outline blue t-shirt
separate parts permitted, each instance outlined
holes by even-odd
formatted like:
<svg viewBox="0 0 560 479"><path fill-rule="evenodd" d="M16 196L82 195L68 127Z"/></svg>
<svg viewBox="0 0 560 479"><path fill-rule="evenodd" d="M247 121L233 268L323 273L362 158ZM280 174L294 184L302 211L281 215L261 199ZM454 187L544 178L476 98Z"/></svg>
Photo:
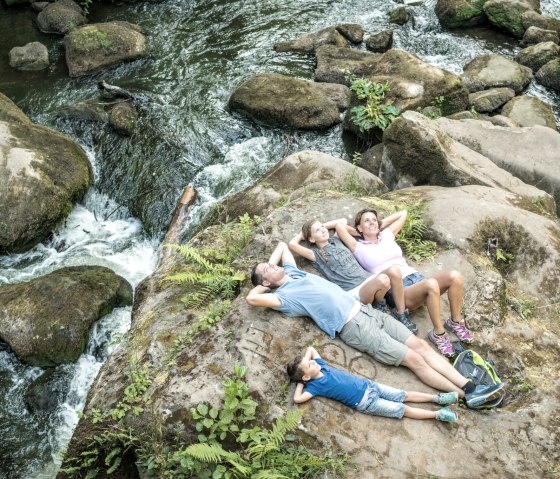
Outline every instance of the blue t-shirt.
<svg viewBox="0 0 560 479"><path fill-rule="evenodd" d="M274 294L280 299L281 304L273 308L291 317L296 316L309 316L327 334L334 339L337 332L341 331L356 300L336 285L319 276L299 270L296 266L290 263L284 263L285 273L291 278L275 290Z"/></svg>
<svg viewBox="0 0 560 479"><path fill-rule="evenodd" d="M322 249L312 244L311 249L314 253L316 261L309 261L313 267L322 273L325 278L341 287L343 290L348 291L358 286L371 277L371 273L367 272L358 262L352 253L337 236L333 236L329 238L328 242Z"/></svg>
<svg viewBox="0 0 560 479"><path fill-rule="evenodd" d="M368 386L368 380L337 369L328 365L320 358L314 359L321 367L322 377L313 379L307 382L304 390L314 396L321 396L337 400L350 407L355 408L359 404L363 397Z"/></svg>

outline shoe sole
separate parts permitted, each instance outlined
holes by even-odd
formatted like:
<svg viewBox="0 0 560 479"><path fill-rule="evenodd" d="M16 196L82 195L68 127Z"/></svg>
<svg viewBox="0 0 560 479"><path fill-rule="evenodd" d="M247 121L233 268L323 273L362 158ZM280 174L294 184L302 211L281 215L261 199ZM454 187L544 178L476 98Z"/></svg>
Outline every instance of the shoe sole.
<svg viewBox="0 0 560 479"><path fill-rule="evenodd" d="M452 353L445 353L440 350L436 342L432 339L430 334L428 334L427 338L432 344L436 346L437 350L445 357L447 358L451 358L455 356L457 354L453 351Z"/></svg>
<svg viewBox="0 0 560 479"><path fill-rule="evenodd" d="M468 408L474 407L478 408L484 404L486 404L497 399L501 396L503 395L503 386L504 388L503 382L501 385L502 387L494 391L487 396L483 398L477 398L475 399L480 399L480 401L473 404L469 404L469 403L470 402L466 401L465 402Z"/></svg>

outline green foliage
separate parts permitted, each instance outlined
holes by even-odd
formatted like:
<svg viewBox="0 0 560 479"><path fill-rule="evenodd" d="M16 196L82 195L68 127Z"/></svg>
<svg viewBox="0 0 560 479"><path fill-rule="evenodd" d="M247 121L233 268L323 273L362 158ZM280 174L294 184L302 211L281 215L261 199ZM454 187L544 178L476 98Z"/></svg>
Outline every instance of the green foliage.
<svg viewBox="0 0 560 479"><path fill-rule="evenodd" d="M443 109L445 102L445 96L436 96L432 102L432 105L440 109Z"/></svg>
<svg viewBox="0 0 560 479"><path fill-rule="evenodd" d="M90 8L93 2L93 0L78 0L78 4L80 5L83 10L83 14L85 18L86 17L88 16L90 12Z"/></svg>
<svg viewBox="0 0 560 479"><path fill-rule="evenodd" d="M497 247L495 250L495 257L497 262L503 262L507 264L508 264L514 261L515 257L513 254L502 250L501 248Z"/></svg>
<svg viewBox="0 0 560 479"><path fill-rule="evenodd" d="M367 185L360 179L357 168L356 163L361 160L361 155L359 152L355 152L352 159L352 168L349 173L345 176L344 180L344 184L340 191L349 194L353 196L360 197L365 195L369 192Z"/></svg>
<svg viewBox="0 0 560 479"><path fill-rule="evenodd" d="M398 241L408 258L417 262L425 261L433 259L437 251L437 244L433 241L425 240L424 236L428 226L423 222L422 217L427 205L421 203L417 203L406 207L408 215L406 223L398 234Z"/></svg>
<svg viewBox="0 0 560 479"><path fill-rule="evenodd" d="M520 376L516 375L509 378L514 384L514 390L519 393L523 393L528 392L534 389L536 387L532 384L526 379Z"/></svg>
<svg viewBox="0 0 560 479"><path fill-rule="evenodd" d="M354 92L356 96L359 100L365 101L365 105L361 105L354 107L350 110L352 122L359 127L360 132L364 133L374 128L378 128L382 130L386 129L396 117L400 111L393 105L391 100L385 100L385 94L389 89L389 83L374 83L370 80L365 78L359 78L349 74L345 77L350 84L350 90Z"/></svg>

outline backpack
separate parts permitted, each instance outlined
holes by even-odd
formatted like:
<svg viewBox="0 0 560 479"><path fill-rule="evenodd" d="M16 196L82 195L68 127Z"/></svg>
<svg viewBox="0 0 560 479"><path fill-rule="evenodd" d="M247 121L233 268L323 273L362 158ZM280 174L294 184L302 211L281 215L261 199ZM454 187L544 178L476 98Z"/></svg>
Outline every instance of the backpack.
<svg viewBox="0 0 560 479"><path fill-rule="evenodd" d="M468 349L459 353L454 362L453 365L464 377L470 380L476 385L495 385L503 383L502 376L491 360L486 360L480 356L477 352ZM486 409L499 406L503 402L504 393L500 397L493 401L486 403L475 409Z"/></svg>

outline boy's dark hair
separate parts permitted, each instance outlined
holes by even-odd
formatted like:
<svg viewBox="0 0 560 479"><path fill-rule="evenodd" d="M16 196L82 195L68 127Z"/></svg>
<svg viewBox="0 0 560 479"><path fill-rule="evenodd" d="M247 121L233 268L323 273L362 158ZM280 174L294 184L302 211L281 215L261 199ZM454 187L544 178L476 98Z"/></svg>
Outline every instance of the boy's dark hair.
<svg viewBox="0 0 560 479"><path fill-rule="evenodd" d="M286 369L288 375L291 381L298 382L304 382L302 378L303 376L303 372L300 367L303 358L302 354L288 363Z"/></svg>
<svg viewBox="0 0 560 479"><path fill-rule="evenodd" d="M263 281L262 275L257 273L256 270L260 263L256 263L252 269L251 274L251 281L253 285L253 286L257 286L262 285L262 281Z"/></svg>

